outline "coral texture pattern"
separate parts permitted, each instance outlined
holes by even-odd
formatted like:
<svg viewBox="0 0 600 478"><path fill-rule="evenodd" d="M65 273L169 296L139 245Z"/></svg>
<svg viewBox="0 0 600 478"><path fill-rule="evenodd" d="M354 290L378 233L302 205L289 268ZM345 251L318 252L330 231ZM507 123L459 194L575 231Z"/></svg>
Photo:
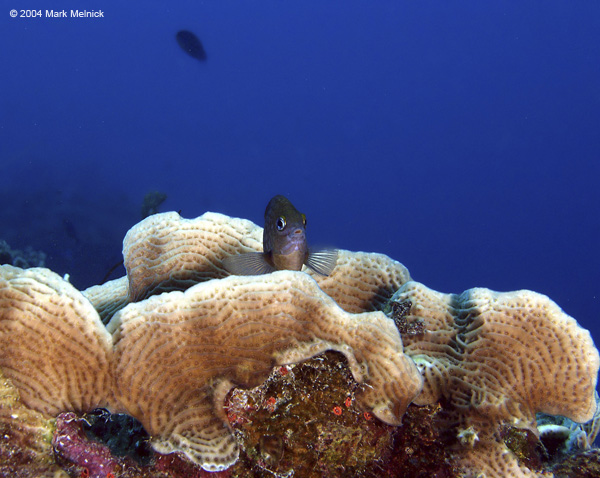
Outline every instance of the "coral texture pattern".
<svg viewBox="0 0 600 478"><path fill-rule="evenodd" d="M595 392L600 358L589 333L547 297L527 290L502 293L476 287L459 295L438 293L412 280L405 266L381 254L338 250L336 268L328 277L309 271L281 271L255 276L228 276L222 261L230 255L262 250L262 229L251 222L210 212L189 221L172 212L148 217L128 231L123 248L127 276L80 292L65 279L45 268L22 269L5 264L0 271L0 475L25 477L79 475L96 478L113 471L124 476L171 478L217 472L223 476L290 476L387 476L401 478L423 474L448 477L551 477L553 469L577 468L578 456L568 457L567 445L587 453L599 427ZM98 416L111 423L107 438L96 428ZM543 415L542 434L538 429L535 414ZM85 433L94 421L93 438Z"/></svg>
<svg viewBox="0 0 600 478"><path fill-rule="evenodd" d="M36 268L25 270L6 265L0 268L0 366L3 372L19 390L20 397L26 405L51 417L62 411L85 411L96 406L108 405L113 389L111 372L112 338L103 325L96 311L84 296L60 276L46 269Z"/></svg>
<svg viewBox="0 0 600 478"><path fill-rule="evenodd" d="M221 262L226 256L245 252L262 250L262 229L250 221L209 212L195 219L184 219L175 212L168 212L150 216L133 227L125 236L123 248L124 263L129 281L129 293L131 301L135 302L158 293L173 290L183 290L199 282L228 275Z"/></svg>
<svg viewBox="0 0 600 478"><path fill-rule="evenodd" d="M365 385L358 398L363 406L384 422L398 425L408 405L421 388L421 377L412 360L403 355L400 337L392 322L381 312L350 314L343 311L303 272L281 271L264 276L234 277L200 284L186 291L163 294L137 304L131 304L115 315L108 327L115 330L116 372L120 400L131 414L140 420L150 434L157 436L155 447L164 453L179 449L207 469L222 469L232 464L237 458L237 446L228 428L223 409L225 396L234 385L246 388L257 386L267 378L274 365L301 362L328 349L344 353L356 381Z"/></svg>
<svg viewBox="0 0 600 478"><path fill-rule="evenodd" d="M209 212L195 219L183 219L176 213L171 212L153 215L134 226L125 237L123 251L129 284L129 299L134 302L158 293L174 290L184 290L197 283L228 275L221 263L225 257L245 252L262 251L263 228L249 221ZM410 279L409 271L401 264L382 254L355 252L340 250L336 267L330 276L325 277L311 271L307 271L317 282L322 290L336 301L344 310L354 313L381 309L383 305L399 287Z"/></svg>
<svg viewBox="0 0 600 478"><path fill-rule="evenodd" d="M319 289L314 280L305 273L285 271L263 276L241 278L233 277L199 284L187 291L163 294L126 307L116 314L106 328L87 299L59 276L45 269L22 270L9 266L2 266L0 341L4 347L0 359L1 368L18 389L26 405L48 416L71 410L85 412L102 405L113 411L124 411L139 419L152 435L157 449L165 452L180 451L208 470L224 469L237 459L237 446L228 428L223 406L226 394L234 385L246 387L256 386L267 377L274 365L303 361L326 350L337 350L346 356L355 379L366 386L357 399L382 421L398 425L406 408L420 389L422 380L413 362L401 353L402 343L394 324L381 311L350 315Z"/></svg>
<svg viewBox="0 0 600 478"><path fill-rule="evenodd" d="M88 299L97 311L100 316L103 323L107 324L115 313L129 303L129 283L127 277L126 276L113 280L100 285L90 287L81 292Z"/></svg>
<svg viewBox="0 0 600 478"><path fill-rule="evenodd" d="M495 442L500 425L507 424L537 432L535 414L539 412L565 416L579 422L591 421L596 410L595 390L600 357L588 331L582 328L546 296L525 290L501 293L482 288L470 289L459 295L438 293L417 282L408 282L393 296L393 302L410 304L410 311L405 318L410 322L418 321L424 325L425 333L404 339L406 352L417 363L424 377L424 389L414 402L423 405L443 400L448 402L447 422L465 437L464 430L471 430L471 440L462 440L468 445L464 461L467 467L482 470L482 463L490 463L490 456L505 462L506 473L517 466L513 455L505 452L504 446L485 442ZM492 473L493 468L500 469L496 463L487 470L488 476L504 476L502 472Z"/></svg>

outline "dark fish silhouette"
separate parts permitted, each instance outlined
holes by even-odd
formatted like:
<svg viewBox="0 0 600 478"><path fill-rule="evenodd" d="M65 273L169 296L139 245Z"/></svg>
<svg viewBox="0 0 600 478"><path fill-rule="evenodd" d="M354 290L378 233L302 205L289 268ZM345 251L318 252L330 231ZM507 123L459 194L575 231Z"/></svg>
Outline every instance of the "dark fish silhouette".
<svg viewBox="0 0 600 478"><path fill-rule="evenodd" d="M73 223L70 219L66 218L63 218L62 225L63 223L63 229L66 235L71 239L76 242L79 242L79 238L77 232Z"/></svg>
<svg viewBox="0 0 600 478"><path fill-rule="evenodd" d="M141 214L142 220L149 216L158 213L160 205L167 199L167 195L164 193L156 191L150 191L145 195L142 206L141 210Z"/></svg>
<svg viewBox="0 0 600 478"><path fill-rule="evenodd" d="M205 61L207 59L207 55L201 42L195 34L189 31L185 30L180 30L176 35L176 39L179 45L188 55L201 61Z"/></svg>
<svg viewBox="0 0 600 478"><path fill-rule="evenodd" d="M336 249L308 249L305 230L306 224L306 217L296 209L288 199L278 194L270 200L265 212L265 223L263 235L263 253L252 252L228 257L224 259L224 266L231 274L240 275L257 275L269 273L278 270L301 270L304 264L323 276L329 275L335 267L338 253Z"/></svg>

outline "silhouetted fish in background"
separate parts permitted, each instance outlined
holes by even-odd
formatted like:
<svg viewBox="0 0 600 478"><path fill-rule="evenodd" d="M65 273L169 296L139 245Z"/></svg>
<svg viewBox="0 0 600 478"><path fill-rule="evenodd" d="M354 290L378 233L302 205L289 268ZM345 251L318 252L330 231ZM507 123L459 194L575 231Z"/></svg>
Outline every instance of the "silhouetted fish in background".
<svg viewBox="0 0 600 478"><path fill-rule="evenodd" d="M65 235L74 241L74 242L78 243L80 242L78 234L75 228L75 226L71 220L67 218L63 218L62 224Z"/></svg>
<svg viewBox="0 0 600 478"><path fill-rule="evenodd" d="M288 199L278 194L269 201L265 213L265 222L263 234L263 253L252 252L226 257L223 263L225 267L232 275L257 275L269 273L278 270L301 270L303 265L306 265L321 275L329 275L335 267L337 260L337 250L333 249L309 250L307 245L305 229L306 223L306 217L296 209Z"/></svg>
<svg viewBox="0 0 600 478"><path fill-rule="evenodd" d="M157 191L150 191L144 197L142 206L141 211L141 218L144 219L149 216L158 213L160 205L167 199L167 194Z"/></svg>
<svg viewBox="0 0 600 478"><path fill-rule="evenodd" d="M195 34L189 31L185 30L180 30L176 35L176 39L179 45L188 55L201 61L205 61L207 59L207 55L201 42Z"/></svg>

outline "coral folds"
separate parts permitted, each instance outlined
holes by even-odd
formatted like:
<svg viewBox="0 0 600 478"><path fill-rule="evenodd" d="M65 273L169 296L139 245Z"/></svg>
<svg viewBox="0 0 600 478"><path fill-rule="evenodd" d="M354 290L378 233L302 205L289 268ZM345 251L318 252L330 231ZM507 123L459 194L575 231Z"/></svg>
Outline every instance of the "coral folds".
<svg viewBox="0 0 600 478"><path fill-rule="evenodd" d="M475 288L458 295L439 293L413 281L403 265L383 255L339 250L336 268L328 278L308 271L280 271L260 276L228 276L221 261L229 255L260 249L261 228L248 221L212 213L187 221L174 212L149 216L129 231L124 242L125 277L81 292L49 269L0 266L0 476L31 477L255 477L270 476L319 477L518 477L585 476L582 461L591 471L599 462L597 453L589 448L598 430L595 389L600 359L590 335L548 298L530 291L501 293ZM588 424L579 426L555 414Z"/></svg>

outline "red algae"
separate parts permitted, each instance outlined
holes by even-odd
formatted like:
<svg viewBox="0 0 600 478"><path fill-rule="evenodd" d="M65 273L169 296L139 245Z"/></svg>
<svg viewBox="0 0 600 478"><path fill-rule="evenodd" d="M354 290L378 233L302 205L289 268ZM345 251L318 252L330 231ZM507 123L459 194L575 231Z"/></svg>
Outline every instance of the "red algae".
<svg viewBox="0 0 600 478"><path fill-rule="evenodd" d="M52 441L56 456L72 473L79 473L81 477L96 478L106 478L111 472L114 476L121 468L116 458L112 456L111 451L107 446L87 439L81 425L81 420L74 412L60 414L56 421L56 429Z"/></svg>

